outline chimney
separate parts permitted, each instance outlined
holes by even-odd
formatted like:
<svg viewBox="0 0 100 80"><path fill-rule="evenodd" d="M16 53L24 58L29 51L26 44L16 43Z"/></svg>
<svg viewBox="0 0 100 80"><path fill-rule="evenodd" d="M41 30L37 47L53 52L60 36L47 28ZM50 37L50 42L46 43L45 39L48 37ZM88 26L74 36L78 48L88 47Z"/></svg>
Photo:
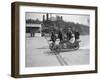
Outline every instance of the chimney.
<svg viewBox="0 0 100 80"><path fill-rule="evenodd" d="M61 15L61 20L63 20L63 17Z"/></svg>
<svg viewBox="0 0 100 80"><path fill-rule="evenodd" d="M43 15L43 23L45 20L45 15Z"/></svg>
<svg viewBox="0 0 100 80"><path fill-rule="evenodd" d="M46 16L46 20L49 20L49 16L47 12Z"/></svg>

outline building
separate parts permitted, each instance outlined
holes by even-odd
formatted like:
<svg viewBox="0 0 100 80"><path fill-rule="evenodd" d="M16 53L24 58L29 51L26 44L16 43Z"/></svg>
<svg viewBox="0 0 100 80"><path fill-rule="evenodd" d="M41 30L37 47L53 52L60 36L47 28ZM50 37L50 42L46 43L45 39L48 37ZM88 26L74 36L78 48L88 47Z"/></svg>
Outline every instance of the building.
<svg viewBox="0 0 100 80"><path fill-rule="evenodd" d="M41 24L26 24L26 34L28 34L32 37L39 36L41 36Z"/></svg>

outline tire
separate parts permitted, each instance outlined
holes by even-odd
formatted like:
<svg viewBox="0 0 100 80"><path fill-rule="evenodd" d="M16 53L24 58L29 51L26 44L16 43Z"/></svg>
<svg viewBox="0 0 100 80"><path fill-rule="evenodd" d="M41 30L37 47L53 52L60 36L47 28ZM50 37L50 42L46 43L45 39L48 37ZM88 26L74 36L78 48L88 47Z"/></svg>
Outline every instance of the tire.
<svg viewBox="0 0 100 80"><path fill-rule="evenodd" d="M49 46L49 48L52 52L53 49L53 45L54 46L52 42Z"/></svg>
<svg viewBox="0 0 100 80"><path fill-rule="evenodd" d="M58 53L60 53L60 48L58 44L55 48L55 52Z"/></svg>
<svg viewBox="0 0 100 80"><path fill-rule="evenodd" d="M74 49L76 50L80 49L78 48L80 47L78 42L76 42L75 45Z"/></svg>

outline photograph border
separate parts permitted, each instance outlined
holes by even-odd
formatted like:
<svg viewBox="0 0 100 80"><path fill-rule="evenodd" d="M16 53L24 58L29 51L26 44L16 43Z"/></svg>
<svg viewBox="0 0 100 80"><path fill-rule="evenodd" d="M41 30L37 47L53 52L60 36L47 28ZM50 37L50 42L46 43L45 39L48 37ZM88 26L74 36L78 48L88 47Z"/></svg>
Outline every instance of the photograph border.
<svg viewBox="0 0 100 80"><path fill-rule="evenodd" d="M55 4L39 3L23 2L13 2L11 5L11 76L16 78L35 77L48 76L52 76L65 75L80 74L92 73L96 73L98 72L97 65L98 67L97 62L97 56L98 58L97 51L98 47L97 46L98 42L97 44L97 35L98 37L97 30L98 30L97 25L98 24L97 21L97 15L98 11L96 6L89 6L73 5L69 5L59 4ZM20 13L19 15L20 11L20 6L35 6L44 7L48 7L63 8L68 8L77 9L81 9L94 10L95 12L95 17L94 15L95 19L95 23L94 21L95 25L95 70L83 71L66 72L64 72L51 73L35 74L24 74L20 75L19 72L20 72L20 68L19 65L20 67L19 61L20 63L20 59L19 56L20 58L19 54L20 56L19 49L20 51L19 46L20 40L19 38L20 32L19 28L20 29L19 25L20 23L19 19Z"/></svg>

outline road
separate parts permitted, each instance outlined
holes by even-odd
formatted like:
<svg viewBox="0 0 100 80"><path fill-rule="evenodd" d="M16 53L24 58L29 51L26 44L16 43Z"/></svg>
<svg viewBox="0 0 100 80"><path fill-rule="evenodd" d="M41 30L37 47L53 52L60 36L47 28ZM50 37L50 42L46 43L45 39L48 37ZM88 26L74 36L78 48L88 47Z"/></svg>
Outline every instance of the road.
<svg viewBox="0 0 100 80"><path fill-rule="evenodd" d="M55 53L50 51L49 47L48 42L44 37L39 37L40 36L36 37L30 37L26 38L26 45L25 49L26 47L25 51L26 49L25 58L26 62L25 60L26 67L35 67L50 66L63 66L74 65L78 65L89 64L89 36L81 36L81 40L82 40L80 44L80 49L78 50L68 51L64 51L58 54Z"/></svg>

